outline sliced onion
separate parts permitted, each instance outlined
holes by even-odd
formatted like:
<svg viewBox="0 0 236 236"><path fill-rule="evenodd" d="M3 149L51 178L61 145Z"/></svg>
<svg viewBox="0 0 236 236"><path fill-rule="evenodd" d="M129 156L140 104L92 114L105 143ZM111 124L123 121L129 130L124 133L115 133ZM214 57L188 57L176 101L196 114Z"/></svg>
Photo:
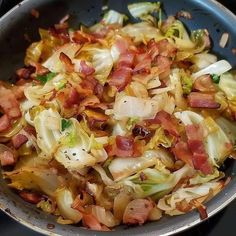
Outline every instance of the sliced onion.
<svg viewBox="0 0 236 236"><path fill-rule="evenodd" d="M125 192L126 191L122 191L114 198L114 202L113 209L114 215L117 219L121 221L123 219L123 215L127 206L132 199L131 195Z"/></svg>
<svg viewBox="0 0 236 236"><path fill-rule="evenodd" d="M210 74L222 75L224 73L232 69L232 67L228 61L224 60L221 60L214 63L207 67L193 74L192 75L193 78L196 79L201 76L203 75Z"/></svg>
<svg viewBox="0 0 236 236"><path fill-rule="evenodd" d="M106 209L100 206L93 206L92 209L92 214L96 217L99 222L107 226L108 227L113 227L119 224L119 222L110 211L104 210Z"/></svg>

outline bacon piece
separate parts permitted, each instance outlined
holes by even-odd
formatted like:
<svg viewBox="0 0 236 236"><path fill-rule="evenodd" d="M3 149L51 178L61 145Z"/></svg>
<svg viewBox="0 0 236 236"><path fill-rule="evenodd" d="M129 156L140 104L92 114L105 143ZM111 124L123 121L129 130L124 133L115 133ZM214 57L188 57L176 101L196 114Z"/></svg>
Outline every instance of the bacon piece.
<svg viewBox="0 0 236 236"><path fill-rule="evenodd" d="M19 194L20 196L23 200L32 204L37 204L42 200L42 196L36 193L33 193L25 191L21 191Z"/></svg>
<svg viewBox="0 0 236 236"><path fill-rule="evenodd" d="M188 125L185 127L188 140L188 146L191 151L193 154L192 163L193 161L194 168L201 171L205 174L211 174L212 172L212 167L210 163L209 162L207 153L206 153L203 141L204 137L203 129L198 124L194 124L192 125Z"/></svg>
<svg viewBox="0 0 236 236"><path fill-rule="evenodd" d="M0 155L0 159L1 165L2 166L14 165L16 160L15 161L14 155L11 151L5 150L7 151L3 151Z"/></svg>
<svg viewBox="0 0 236 236"><path fill-rule="evenodd" d="M172 147L172 150L176 158L183 161L183 162L188 164L193 167L192 156L193 156L192 153L189 148L186 142L181 141L177 143L173 149Z"/></svg>
<svg viewBox="0 0 236 236"><path fill-rule="evenodd" d="M190 140L203 140L204 135L204 131L202 126L198 124L194 124L192 125L188 125L185 127L187 138Z"/></svg>
<svg viewBox="0 0 236 236"><path fill-rule="evenodd" d="M210 75L205 75L198 77L195 81L193 85L193 88L198 91L203 92L215 92L216 90L216 88L212 80Z"/></svg>
<svg viewBox="0 0 236 236"><path fill-rule="evenodd" d="M149 55L150 55L152 60L154 60L156 57L157 56L159 55L159 49L158 45L155 41L154 39L153 39L149 41L147 45L148 56Z"/></svg>
<svg viewBox="0 0 236 236"><path fill-rule="evenodd" d="M136 63L135 67L133 71L135 73L150 73L151 67L151 65L152 59L150 55L146 53L141 54L137 55L136 55L135 59L135 63Z"/></svg>
<svg viewBox="0 0 236 236"><path fill-rule="evenodd" d="M171 67L172 61L167 57L162 56L158 56L156 59L157 71L159 75L160 79L163 79L169 76L170 74Z"/></svg>
<svg viewBox="0 0 236 236"><path fill-rule="evenodd" d="M120 38L116 39L116 41L114 45L118 50L120 53L121 54L126 53L128 51L131 44L131 40L130 42L129 38L124 38L118 37Z"/></svg>
<svg viewBox="0 0 236 236"><path fill-rule="evenodd" d="M49 69L43 66L39 63L35 62L30 62L30 64L33 68L34 66L35 72L37 75L44 75L49 73L50 72Z"/></svg>
<svg viewBox="0 0 236 236"><path fill-rule="evenodd" d="M128 52L124 53L122 53L119 58L117 65L117 69L119 67L132 67L134 60L134 55L135 57L134 53Z"/></svg>
<svg viewBox="0 0 236 236"><path fill-rule="evenodd" d="M28 139L25 135L21 134L19 134L15 135L12 139L12 142L15 149L17 149L21 147L22 145L28 141Z"/></svg>
<svg viewBox="0 0 236 236"><path fill-rule="evenodd" d="M84 78L80 84L82 88L88 92L92 95L94 90L95 90L95 87L98 86L99 82L92 76L86 76L88 77Z"/></svg>
<svg viewBox="0 0 236 236"><path fill-rule="evenodd" d="M69 108L73 106L74 105L79 103L80 99L79 95L75 88L72 87L69 92L67 99L65 101L64 106L65 108Z"/></svg>
<svg viewBox="0 0 236 236"><path fill-rule="evenodd" d="M9 118L5 113L1 118L0 116L0 132L2 132L8 130L11 126L11 122Z"/></svg>
<svg viewBox="0 0 236 236"><path fill-rule="evenodd" d="M218 109L220 106L220 104L215 101L214 94L207 94L196 92L191 92L188 97L188 100L190 107L195 108L201 108Z"/></svg>
<svg viewBox="0 0 236 236"><path fill-rule="evenodd" d="M194 153L193 156L193 164L195 169L199 170L203 173L207 175L210 174L212 174L213 169L212 168L212 167L209 162L207 158L208 158L208 155L205 153Z"/></svg>
<svg viewBox="0 0 236 236"><path fill-rule="evenodd" d="M130 68L125 67L123 68L118 68L114 70L108 82L110 86L115 86L119 92L123 90L130 82L132 78L132 69Z"/></svg>
<svg viewBox="0 0 236 236"><path fill-rule="evenodd" d="M120 135L116 136L116 144L119 149L124 151L128 151L129 153L129 151L133 152L134 139L131 137L127 137L119 136Z"/></svg>
<svg viewBox="0 0 236 236"><path fill-rule="evenodd" d="M72 37L72 41L79 44L83 44L87 42L92 43L96 42L96 38L92 35L81 31L75 31L74 33L73 31Z"/></svg>
<svg viewBox="0 0 236 236"><path fill-rule="evenodd" d="M146 120L151 124L160 124L163 129L167 131L168 131L168 133L176 137L179 137L179 134L177 129L177 125L175 123L174 117L173 119L170 114L162 110L163 111L158 112L155 117L154 119Z"/></svg>
<svg viewBox="0 0 236 236"><path fill-rule="evenodd" d="M74 70L74 65L71 60L67 55L62 52L61 51L59 58L63 63L65 66L67 72L73 72Z"/></svg>
<svg viewBox="0 0 236 236"><path fill-rule="evenodd" d="M150 213L153 208L153 206L152 202L146 199L135 199L128 204L125 210L123 217L123 223L126 224L137 224L141 225L143 224L147 221L149 213Z"/></svg>
<svg viewBox="0 0 236 236"><path fill-rule="evenodd" d="M81 73L85 75L85 76L92 75L95 71L96 70L92 67L86 64L86 63L83 59L80 63L81 69Z"/></svg>
<svg viewBox="0 0 236 236"><path fill-rule="evenodd" d="M89 228L89 229L101 231L103 230L102 227L102 226L95 216L94 215L90 213L91 214L85 214L84 212L82 220L83 221L83 225Z"/></svg>
<svg viewBox="0 0 236 236"><path fill-rule="evenodd" d="M134 142L134 140L132 137L116 136L116 138L115 143L106 147L106 150L109 156L128 157L137 157L141 155L143 151L143 147L142 143Z"/></svg>
<svg viewBox="0 0 236 236"><path fill-rule="evenodd" d="M171 43L166 39L164 39L157 42L157 46L159 51L159 55L162 56L167 57L171 57L171 58L175 57L177 52L177 48Z"/></svg>
<svg viewBox="0 0 236 236"><path fill-rule="evenodd" d="M35 68L33 67L28 67L26 68L21 68L16 71L16 75L20 78L22 78L26 80L30 79L31 75L31 74L35 72Z"/></svg>
<svg viewBox="0 0 236 236"><path fill-rule="evenodd" d="M59 39L65 44L65 43L69 43L70 41L69 35L68 32L68 25L64 24L61 25L63 26L55 25L54 27L50 27L49 29L49 33L53 36Z"/></svg>
<svg viewBox="0 0 236 236"><path fill-rule="evenodd" d="M13 118L19 118L21 115L20 107L18 102L14 95L11 91L11 90L4 88L6 87L0 86L0 106L3 110L5 114L7 114L10 119Z"/></svg>

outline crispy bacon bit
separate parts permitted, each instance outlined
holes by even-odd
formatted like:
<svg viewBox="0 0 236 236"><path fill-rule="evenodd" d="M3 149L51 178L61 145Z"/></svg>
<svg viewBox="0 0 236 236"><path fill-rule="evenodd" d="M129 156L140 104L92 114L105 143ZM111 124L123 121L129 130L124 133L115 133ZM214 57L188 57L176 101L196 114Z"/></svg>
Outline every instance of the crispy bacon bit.
<svg viewBox="0 0 236 236"><path fill-rule="evenodd" d="M65 108L69 108L76 104L79 104L77 103L81 100L80 99L79 95L75 88L72 87L70 90L69 94L65 102L64 106Z"/></svg>
<svg viewBox="0 0 236 236"><path fill-rule="evenodd" d="M87 42L92 43L96 42L96 38L92 35L81 31L75 31L74 33L73 31L72 37L72 41L79 44L83 44Z"/></svg>
<svg viewBox="0 0 236 236"><path fill-rule="evenodd" d="M42 196L36 193L33 193L25 191L21 191L19 194L20 196L23 200L32 204L37 204L42 200Z"/></svg>
<svg viewBox="0 0 236 236"><path fill-rule="evenodd" d="M176 137L180 136L179 135L175 122L174 118L172 118L170 114L162 110L163 111L158 112L155 117L154 119L148 120L146 121L149 122L151 124L160 124L164 130L168 131L168 133Z"/></svg>
<svg viewBox="0 0 236 236"><path fill-rule="evenodd" d="M157 41L157 46L159 50L159 55L162 56L167 57L171 57L171 58L175 57L177 52L177 48L171 43L166 39L164 39L162 40L158 42Z"/></svg>
<svg viewBox="0 0 236 236"><path fill-rule="evenodd" d="M153 61L156 57L157 56L159 55L159 49L158 45L155 41L154 39L153 39L149 41L147 45L147 47L148 55L152 57L151 58Z"/></svg>
<svg viewBox="0 0 236 236"><path fill-rule="evenodd" d="M216 88L212 80L210 75L205 75L198 77L195 81L193 87L196 90L202 92L215 92L216 90Z"/></svg>
<svg viewBox="0 0 236 236"><path fill-rule="evenodd" d="M11 151L7 151L8 150L4 151L4 152L0 154L0 158L1 166L5 166L14 165L16 160L15 161L14 155Z"/></svg>
<svg viewBox="0 0 236 236"><path fill-rule="evenodd" d="M119 136L119 134L116 138L116 144L118 148L124 151L128 151L129 153L129 151L133 152L134 139L131 137L127 137Z"/></svg>
<svg viewBox="0 0 236 236"><path fill-rule="evenodd" d="M36 9L32 9L31 11L31 15L37 19L39 18L39 13Z"/></svg>
<svg viewBox="0 0 236 236"><path fill-rule="evenodd" d="M31 62L31 66L35 68L35 73L38 75L44 75L50 72L51 71L47 70L49 69L43 66L39 63L35 62Z"/></svg>
<svg viewBox="0 0 236 236"><path fill-rule="evenodd" d="M179 142L178 142L172 150L176 158L183 161L183 162L188 164L193 167L192 158L192 154L186 142L181 141Z"/></svg>
<svg viewBox="0 0 236 236"><path fill-rule="evenodd" d="M141 225L143 224L147 221L149 213L150 213L153 208L153 206L152 202L146 199L135 199L128 204L125 210L123 217L123 223L131 225L132 224L137 224Z"/></svg>
<svg viewBox="0 0 236 236"><path fill-rule="evenodd" d="M134 139L131 137L117 136L114 144L106 146L106 150L109 156L128 157L136 157L140 156L143 152L143 143L134 142Z"/></svg>
<svg viewBox="0 0 236 236"><path fill-rule="evenodd" d="M123 90L127 86L125 85L129 84L132 78L132 69L130 68L125 67L123 68L119 68L114 70L111 76L109 81L108 82L110 86L112 86L116 87L119 92Z"/></svg>
<svg viewBox="0 0 236 236"><path fill-rule="evenodd" d="M31 74L35 72L35 68L33 67L28 67L26 68L21 68L16 71L17 76L21 79L25 79L26 80L30 79L31 75Z"/></svg>
<svg viewBox="0 0 236 236"><path fill-rule="evenodd" d="M1 117L0 118L0 132L2 132L8 130L11 126L11 122L8 116L6 114Z"/></svg>
<svg viewBox="0 0 236 236"><path fill-rule="evenodd" d="M187 202L185 198L184 200L181 201L176 203L176 209L182 212L185 212L186 213L190 211L191 209L192 211L192 205Z"/></svg>
<svg viewBox="0 0 236 236"><path fill-rule="evenodd" d="M133 71L135 73L150 73L151 67L151 65L152 59L150 55L146 53L144 53L142 54L136 55L135 62L136 60L136 64Z"/></svg>
<svg viewBox="0 0 236 236"><path fill-rule="evenodd" d="M61 61L65 66L67 72L73 72L74 70L74 65L71 60L67 55L62 52L61 52L59 57Z"/></svg>
<svg viewBox="0 0 236 236"><path fill-rule="evenodd" d="M132 67L134 60L134 53L128 52L121 54L118 61L117 66L118 67Z"/></svg>
<svg viewBox="0 0 236 236"><path fill-rule="evenodd" d="M29 140L28 139L25 135L21 134L19 134L15 135L12 139L12 141L14 148L18 149L19 148L25 143Z"/></svg>
<svg viewBox="0 0 236 236"><path fill-rule="evenodd" d="M127 39L121 38L121 37L117 39L114 45L115 45L118 50L119 50L120 54L126 53L129 49L130 45L130 41Z"/></svg>
<svg viewBox="0 0 236 236"><path fill-rule="evenodd" d="M212 172L212 167L208 160L208 156L205 150L203 139L204 137L203 130L200 126L200 125L195 124L193 125L188 125L185 127L188 140L188 146L191 151L193 154L192 161L195 169L202 171L205 174L211 174Z"/></svg>
<svg viewBox="0 0 236 236"><path fill-rule="evenodd" d="M81 69L81 73L85 75L85 76L92 75L95 71L95 69L91 66L87 65L85 61L83 59L80 63Z"/></svg>
<svg viewBox="0 0 236 236"><path fill-rule="evenodd" d="M84 213L83 215L82 222L83 220L83 225L89 228L90 229L94 230L103 231L102 225L100 223L94 215L90 213L91 214L88 214Z"/></svg>
<svg viewBox="0 0 236 236"><path fill-rule="evenodd" d="M160 56L159 55L156 59L157 71L159 75L160 80L161 79L164 79L170 75L170 71L172 62L168 57Z"/></svg>
<svg viewBox="0 0 236 236"><path fill-rule="evenodd" d="M11 90L4 88L6 87L0 86L0 106L3 110L6 115L11 119L18 118L22 115L21 114L19 103L16 99L14 95L15 94L12 94Z"/></svg>
<svg viewBox="0 0 236 236"><path fill-rule="evenodd" d="M195 108L203 108L216 109L220 107L220 104L215 101L214 94L207 94L196 92L191 92L188 97L188 100L190 107Z"/></svg>

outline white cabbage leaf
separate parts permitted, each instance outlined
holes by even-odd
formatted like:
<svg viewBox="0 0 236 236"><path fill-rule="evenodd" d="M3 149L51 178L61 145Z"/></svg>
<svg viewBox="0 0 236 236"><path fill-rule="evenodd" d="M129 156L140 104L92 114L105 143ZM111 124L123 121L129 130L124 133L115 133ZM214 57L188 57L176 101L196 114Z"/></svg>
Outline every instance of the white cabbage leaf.
<svg viewBox="0 0 236 236"><path fill-rule="evenodd" d="M48 169L45 169L45 167L28 167L23 166L23 167L13 171L4 173L4 178L11 180L11 182L9 186L18 190L25 190L23 189L39 191L52 197L54 196L55 192L58 187L60 183L57 175L52 171Z"/></svg>
<svg viewBox="0 0 236 236"><path fill-rule="evenodd" d="M160 164L162 163L163 155L164 154L158 151L150 150L151 151L146 151L141 157L133 158L123 157L125 158L116 158L112 160L108 168L115 181L118 181L131 175L139 171L155 165Z"/></svg>
<svg viewBox="0 0 236 236"><path fill-rule="evenodd" d="M61 131L60 132L61 119L62 119L59 113L58 112L51 109L47 109L49 110L44 110L37 115L34 120L34 123L37 135L37 143L39 147L45 154L49 155L49 156L53 154L58 146L58 142L63 135Z"/></svg>
<svg viewBox="0 0 236 236"><path fill-rule="evenodd" d="M229 73L224 73L226 74L222 74L220 78L219 87L226 95L228 99L232 101L236 101L236 80L233 74Z"/></svg>
<svg viewBox="0 0 236 236"><path fill-rule="evenodd" d="M115 119L119 120L123 120L124 118L137 117L135 118L145 119L149 119L154 118L157 112L160 111L161 104L156 100L152 99L145 99L129 96L123 95L125 96L117 96L117 97L114 104L113 112Z"/></svg>
<svg viewBox="0 0 236 236"><path fill-rule="evenodd" d="M160 169L150 168L145 169L130 177L129 177L122 181L123 184L129 186L133 189L135 193L135 197L140 198L152 197L153 199L157 199L163 196L171 191L182 178L190 177L193 175L194 171L192 168L187 165L185 165L185 166L178 170L172 173ZM146 178L142 179L141 179L142 174Z"/></svg>
<svg viewBox="0 0 236 236"><path fill-rule="evenodd" d="M160 2L153 2L155 3L147 2L138 2L140 3L136 3L130 4L128 5L128 9L131 15L135 18L141 18L141 19L146 16L153 13L158 12L160 9Z"/></svg>
<svg viewBox="0 0 236 236"><path fill-rule="evenodd" d="M140 43L146 43L152 39L154 39L157 41L158 41L164 38L158 28L156 28L149 23L147 22L139 22L141 23L132 24L132 25L130 24L122 28L121 31L123 34L132 38L133 38L134 42L135 43L139 44Z"/></svg>
<svg viewBox="0 0 236 236"><path fill-rule="evenodd" d="M60 188L59 190L58 188L55 194L55 198L56 200L57 206L61 215L65 220L69 220L73 222L74 224L80 222L81 218L82 220L82 215L79 211L72 208L71 207L71 206L74 201L73 195L71 191L69 189L65 188Z"/></svg>
<svg viewBox="0 0 236 236"><path fill-rule="evenodd" d="M118 12L114 10L109 10L104 16L102 20L102 23L107 24L118 24L122 26L123 26L124 21L127 20L127 16Z"/></svg>
<svg viewBox="0 0 236 236"><path fill-rule="evenodd" d="M194 199L198 204L210 199L208 198L214 196L219 192L220 192L224 185L220 182L209 182L203 184L191 187L181 188L174 192L166 196L159 200L157 207L165 212L165 214L172 215L170 216L184 214L186 213L186 209L187 207L187 212L192 210L192 209L196 208L194 205ZM181 209L181 203L184 201L185 208Z"/></svg>
<svg viewBox="0 0 236 236"><path fill-rule="evenodd" d="M54 89L59 89L59 85L65 84L67 80L66 77L67 77L65 74L61 73L62 74L55 75L55 77L54 78L43 85L31 85L26 87L24 91L24 93L27 99L28 99L27 103L24 103L24 109L28 109L32 107L33 106L37 106L41 104L42 99L48 100L52 95Z"/></svg>
<svg viewBox="0 0 236 236"><path fill-rule="evenodd" d="M68 56L71 60L75 57L76 53L80 50L81 46L80 44L71 43L67 43L54 52L52 56L47 59L42 65L50 70L50 71L55 73L66 72L65 66L64 65L61 61L60 58L60 54L63 53Z"/></svg>
<svg viewBox="0 0 236 236"><path fill-rule="evenodd" d="M87 64L92 66L95 70L95 74L94 75L97 80L103 85L106 81L112 69L113 65L113 59L109 48L103 47L97 44L93 44L91 45L84 45L76 56L76 58L72 61L75 65L76 70L80 70L80 64L81 60L84 60Z"/></svg>

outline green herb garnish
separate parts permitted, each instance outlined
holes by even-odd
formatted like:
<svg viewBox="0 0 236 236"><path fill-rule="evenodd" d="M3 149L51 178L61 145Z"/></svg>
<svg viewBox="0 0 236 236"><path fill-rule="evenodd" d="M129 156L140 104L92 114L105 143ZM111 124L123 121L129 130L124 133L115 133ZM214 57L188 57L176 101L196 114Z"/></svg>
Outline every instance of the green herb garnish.
<svg viewBox="0 0 236 236"><path fill-rule="evenodd" d="M45 75L39 75L35 78L38 80L43 84L45 84L49 81L53 79L56 75L56 73L51 72Z"/></svg>
<svg viewBox="0 0 236 236"><path fill-rule="evenodd" d="M217 84L219 84L220 80L220 76L219 76L216 74L212 74L211 77L212 81Z"/></svg>
<svg viewBox="0 0 236 236"><path fill-rule="evenodd" d="M68 128L72 125L72 121L70 120L62 119L61 122L61 130L63 131Z"/></svg>

